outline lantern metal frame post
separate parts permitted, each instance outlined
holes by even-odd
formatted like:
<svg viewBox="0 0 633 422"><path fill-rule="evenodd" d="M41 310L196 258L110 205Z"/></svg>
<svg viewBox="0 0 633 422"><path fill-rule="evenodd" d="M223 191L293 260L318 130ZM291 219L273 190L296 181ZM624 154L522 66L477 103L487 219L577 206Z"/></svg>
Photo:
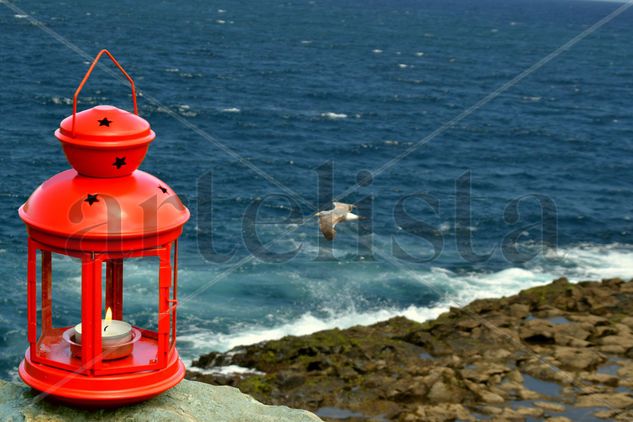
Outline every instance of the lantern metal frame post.
<svg viewBox="0 0 633 422"><path fill-rule="evenodd" d="M94 373L94 367L98 366L100 361L102 348L100 331L101 315L101 258L95 258L94 254L86 255L82 256L82 267L81 284L82 298L81 302L82 330L82 352L81 356L82 368L90 373Z"/></svg>
<svg viewBox="0 0 633 422"><path fill-rule="evenodd" d="M171 288L171 265L170 261L171 257L170 248L171 245L167 245L159 251L159 257L160 266L159 273L159 290L158 313L158 354L159 352L158 361L159 367L163 367L167 364L168 350L168 344L170 328L169 307L169 292Z"/></svg>
<svg viewBox="0 0 633 422"><path fill-rule="evenodd" d="M31 359L35 360L37 359L36 352L37 348L36 344L37 338L37 264L37 250L33 241L29 238L28 242L27 263L27 336L30 347L29 349Z"/></svg>

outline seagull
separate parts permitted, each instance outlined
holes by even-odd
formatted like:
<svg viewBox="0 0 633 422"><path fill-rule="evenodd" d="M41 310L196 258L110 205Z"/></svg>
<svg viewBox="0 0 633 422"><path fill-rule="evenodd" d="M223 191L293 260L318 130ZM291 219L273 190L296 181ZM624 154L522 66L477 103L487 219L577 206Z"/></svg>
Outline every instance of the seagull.
<svg viewBox="0 0 633 422"><path fill-rule="evenodd" d="M362 218L357 215L352 213L351 210L356 207L356 205L338 202L333 202L334 208L330 210L322 211L316 213L315 216L319 217L319 222L320 230L326 239L330 241L334 239L336 234L335 226L340 222L360 220Z"/></svg>

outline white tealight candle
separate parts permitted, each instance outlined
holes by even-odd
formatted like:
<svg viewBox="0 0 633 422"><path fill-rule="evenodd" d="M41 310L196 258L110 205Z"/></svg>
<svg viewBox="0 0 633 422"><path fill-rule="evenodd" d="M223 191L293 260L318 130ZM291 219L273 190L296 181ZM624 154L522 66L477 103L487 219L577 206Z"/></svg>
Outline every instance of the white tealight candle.
<svg viewBox="0 0 633 422"><path fill-rule="evenodd" d="M108 308L106 314L106 318L101 321L101 326L100 330L102 337L102 347L110 347L129 342L132 337L131 331L132 327L129 323L118 320L112 320L112 312L110 308ZM75 342L81 344L82 330L82 323L75 325Z"/></svg>

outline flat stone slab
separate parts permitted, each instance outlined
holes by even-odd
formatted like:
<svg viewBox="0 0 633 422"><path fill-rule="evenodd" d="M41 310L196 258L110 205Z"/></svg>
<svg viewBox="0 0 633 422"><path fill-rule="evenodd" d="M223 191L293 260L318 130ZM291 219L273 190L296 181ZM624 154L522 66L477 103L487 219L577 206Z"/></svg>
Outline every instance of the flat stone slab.
<svg viewBox="0 0 633 422"><path fill-rule="evenodd" d="M9 422L34 421L41 422L56 422L71 421L75 422L92 421L125 422L134 421L163 422L182 421L194 422L198 421L231 422L310 422L322 421L316 415L304 410L293 409L283 406L269 406L261 403L233 387L217 386L186 380L164 394L142 403L117 409L107 409L87 410L74 408L45 400L37 400L37 393L23 385L0 380L0 413L2 421Z"/></svg>

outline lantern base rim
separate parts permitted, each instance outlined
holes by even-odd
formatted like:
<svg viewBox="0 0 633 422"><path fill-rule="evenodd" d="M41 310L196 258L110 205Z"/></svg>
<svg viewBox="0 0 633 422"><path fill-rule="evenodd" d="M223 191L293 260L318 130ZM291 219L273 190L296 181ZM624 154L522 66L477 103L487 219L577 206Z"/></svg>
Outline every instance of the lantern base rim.
<svg viewBox="0 0 633 422"><path fill-rule="evenodd" d="M30 352L27 348L26 356L19 366L19 375L25 384L55 400L77 407L117 407L144 401L160 394L175 386L184 379L186 369L176 350L172 354L171 358L165 368L159 370L103 376L89 376L72 372L33 362L30 358Z"/></svg>

